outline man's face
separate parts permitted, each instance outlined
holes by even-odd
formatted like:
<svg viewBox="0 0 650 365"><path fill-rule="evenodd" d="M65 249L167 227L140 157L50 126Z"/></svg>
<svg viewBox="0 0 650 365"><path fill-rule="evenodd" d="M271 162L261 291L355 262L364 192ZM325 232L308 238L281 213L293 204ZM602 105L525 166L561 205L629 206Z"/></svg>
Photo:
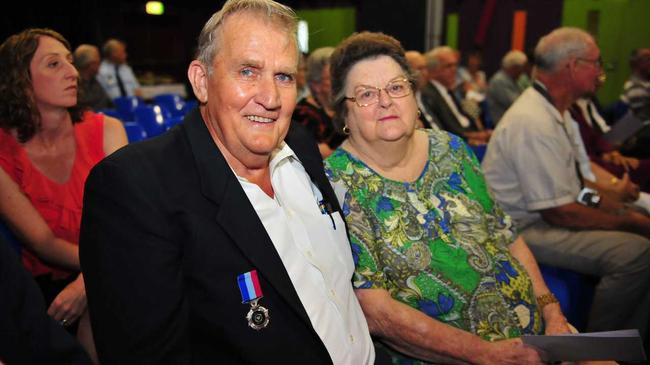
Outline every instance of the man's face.
<svg viewBox="0 0 650 365"><path fill-rule="evenodd" d="M582 96L587 95L593 95L597 90L600 85L599 79L602 72L601 58L599 49L594 42L589 42L585 53L579 57L574 58L574 76L573 74L574 86L578 94Z"/></svg>
<svg viewBox="0 0 650 365"><path fill-rule="evenodd" d="M457 55L453 52L444 52L437 56L439 61L436 68L429 71L431 78L439 82L443 85L448 89L453 89L456 83L456 76L458 64L458 59Z"/></svg>
<svg viewBox="0 0 650 365"><path fill-rule="evenodd" d="M220 37L220 46L212 64L212 74L207 76L207 93L199 100L207 102L207 107L202 112L204 118L225 155L229 154L243 165L250 168L251 161L265 161L284 139L289 127L292 113L296 103L296 87L295 76L297 72L298 54L294 38L284 29L253 13L242 12L228 17L222 26Z"/></svg>
<svg viewBox="0 0 650 365"><path fill-rule="evenodd" d="M113 49L112 53L111 54L111 61L116 64L121 64L126 63L127 57L126 46L122 43L117 43Z"/></svg>
<svg viewBox="0 0 650 365"><path fill-rule="evenodd" d="M639 56L637 60L636 66L637 72L640 76L646 80L650 80L650 48L646 48L639 51Z"/></svg>
<svg viewBox="0 0 650 365"><path fill-rule="evenodd" d="M428 77L426 63L424 56L418 53L407 52L406 57L408 63L412 70L417 76L417 84L420 89L425 86L428 80Z"/></svg>

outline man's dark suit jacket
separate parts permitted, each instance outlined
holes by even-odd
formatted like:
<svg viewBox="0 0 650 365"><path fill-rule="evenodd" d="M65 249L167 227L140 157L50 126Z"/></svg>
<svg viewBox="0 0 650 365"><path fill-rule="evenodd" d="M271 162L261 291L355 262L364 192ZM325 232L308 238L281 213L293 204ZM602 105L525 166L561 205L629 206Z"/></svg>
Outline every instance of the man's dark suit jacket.
<svg viewBox="0 0 650 365"><path fill-rule="evenodd" d="M103 365L166 363L182 364L281 363L319 364L331 362L328 352L313 328L276 250L236 177L213 141L198 111L194 110L182 124L158 138L127 146L105 159L93 169L86 183L80 243L80 256L97 350ZM286 140L326 199L339 212L337 201L324 173L321 158L313 140L306 132L292 129ZM264 296L259 303L268 309L270 316L269 326L258 331L249 327L245 317L251 306L243 303L237 283L237 275L256 269Z"/></svg>
<svg viewBox="0 0 650 365"><path fill-rule="evenodd" d="M421 91L421 99L424 106L428 111L439 123L442 129L462 137L464 132L473 131L477 131L475 121L468 117L470 120L470 127L465 128L461 125L444 98L439 92L437 88L429 82Z"/></svg>

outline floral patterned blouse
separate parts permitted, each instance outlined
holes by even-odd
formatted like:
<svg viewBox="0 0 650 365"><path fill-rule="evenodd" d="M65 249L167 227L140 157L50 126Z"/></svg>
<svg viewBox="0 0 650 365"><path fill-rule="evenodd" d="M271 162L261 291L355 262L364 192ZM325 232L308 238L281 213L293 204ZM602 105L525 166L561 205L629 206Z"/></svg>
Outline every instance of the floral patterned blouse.
<svg viewBox="0 0 650 365"><path fill-rule="evenodd" d="M357 288L379 288L387 290L393 298L445 323L473 333L489 341L543 333L543 322L535 300L531 282L524 268L510 253L508 247L515 239L516 234L511 220L494 201L489 193L477 160L460 138L444 131L426 130L429 136L429 160L416 182L399 182L382 177L361 161L342 148L338 148L326 161L326 172L340 200L348 227L351 246L356 268L352 284ZM392 351L394 363L423 363Z"/></svg>

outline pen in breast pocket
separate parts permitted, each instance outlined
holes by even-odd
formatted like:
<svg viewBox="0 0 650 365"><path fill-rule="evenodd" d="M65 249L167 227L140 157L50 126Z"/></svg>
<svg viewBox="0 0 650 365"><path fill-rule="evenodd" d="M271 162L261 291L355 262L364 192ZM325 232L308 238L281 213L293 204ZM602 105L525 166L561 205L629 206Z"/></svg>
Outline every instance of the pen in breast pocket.
<svg viewBox="0 0 650 365"><path fill-rule="evenodd" d="M334 212L330 204L324 200L320 200L318 203L320 209L322 214L328 214L332 223L334 231L335 229L336 231L336 227L334 219L332 215Z"/></svg>

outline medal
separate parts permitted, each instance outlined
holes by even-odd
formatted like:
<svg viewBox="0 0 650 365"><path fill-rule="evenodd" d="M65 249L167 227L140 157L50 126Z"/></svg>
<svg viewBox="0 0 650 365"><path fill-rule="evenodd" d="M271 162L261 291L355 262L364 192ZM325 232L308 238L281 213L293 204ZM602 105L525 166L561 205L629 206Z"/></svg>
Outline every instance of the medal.
<svg viewBox="0 0 650 365"><path fill-rule="evenodd" d="M251 271L243 274L240 274L237 278L238 284L242 298L242 303L250 303L250 309L246 315L249 327L258 330L266 328L269 323L270 318L268 309L258 304L258 302L263 296L256 270Z"/></svg>

